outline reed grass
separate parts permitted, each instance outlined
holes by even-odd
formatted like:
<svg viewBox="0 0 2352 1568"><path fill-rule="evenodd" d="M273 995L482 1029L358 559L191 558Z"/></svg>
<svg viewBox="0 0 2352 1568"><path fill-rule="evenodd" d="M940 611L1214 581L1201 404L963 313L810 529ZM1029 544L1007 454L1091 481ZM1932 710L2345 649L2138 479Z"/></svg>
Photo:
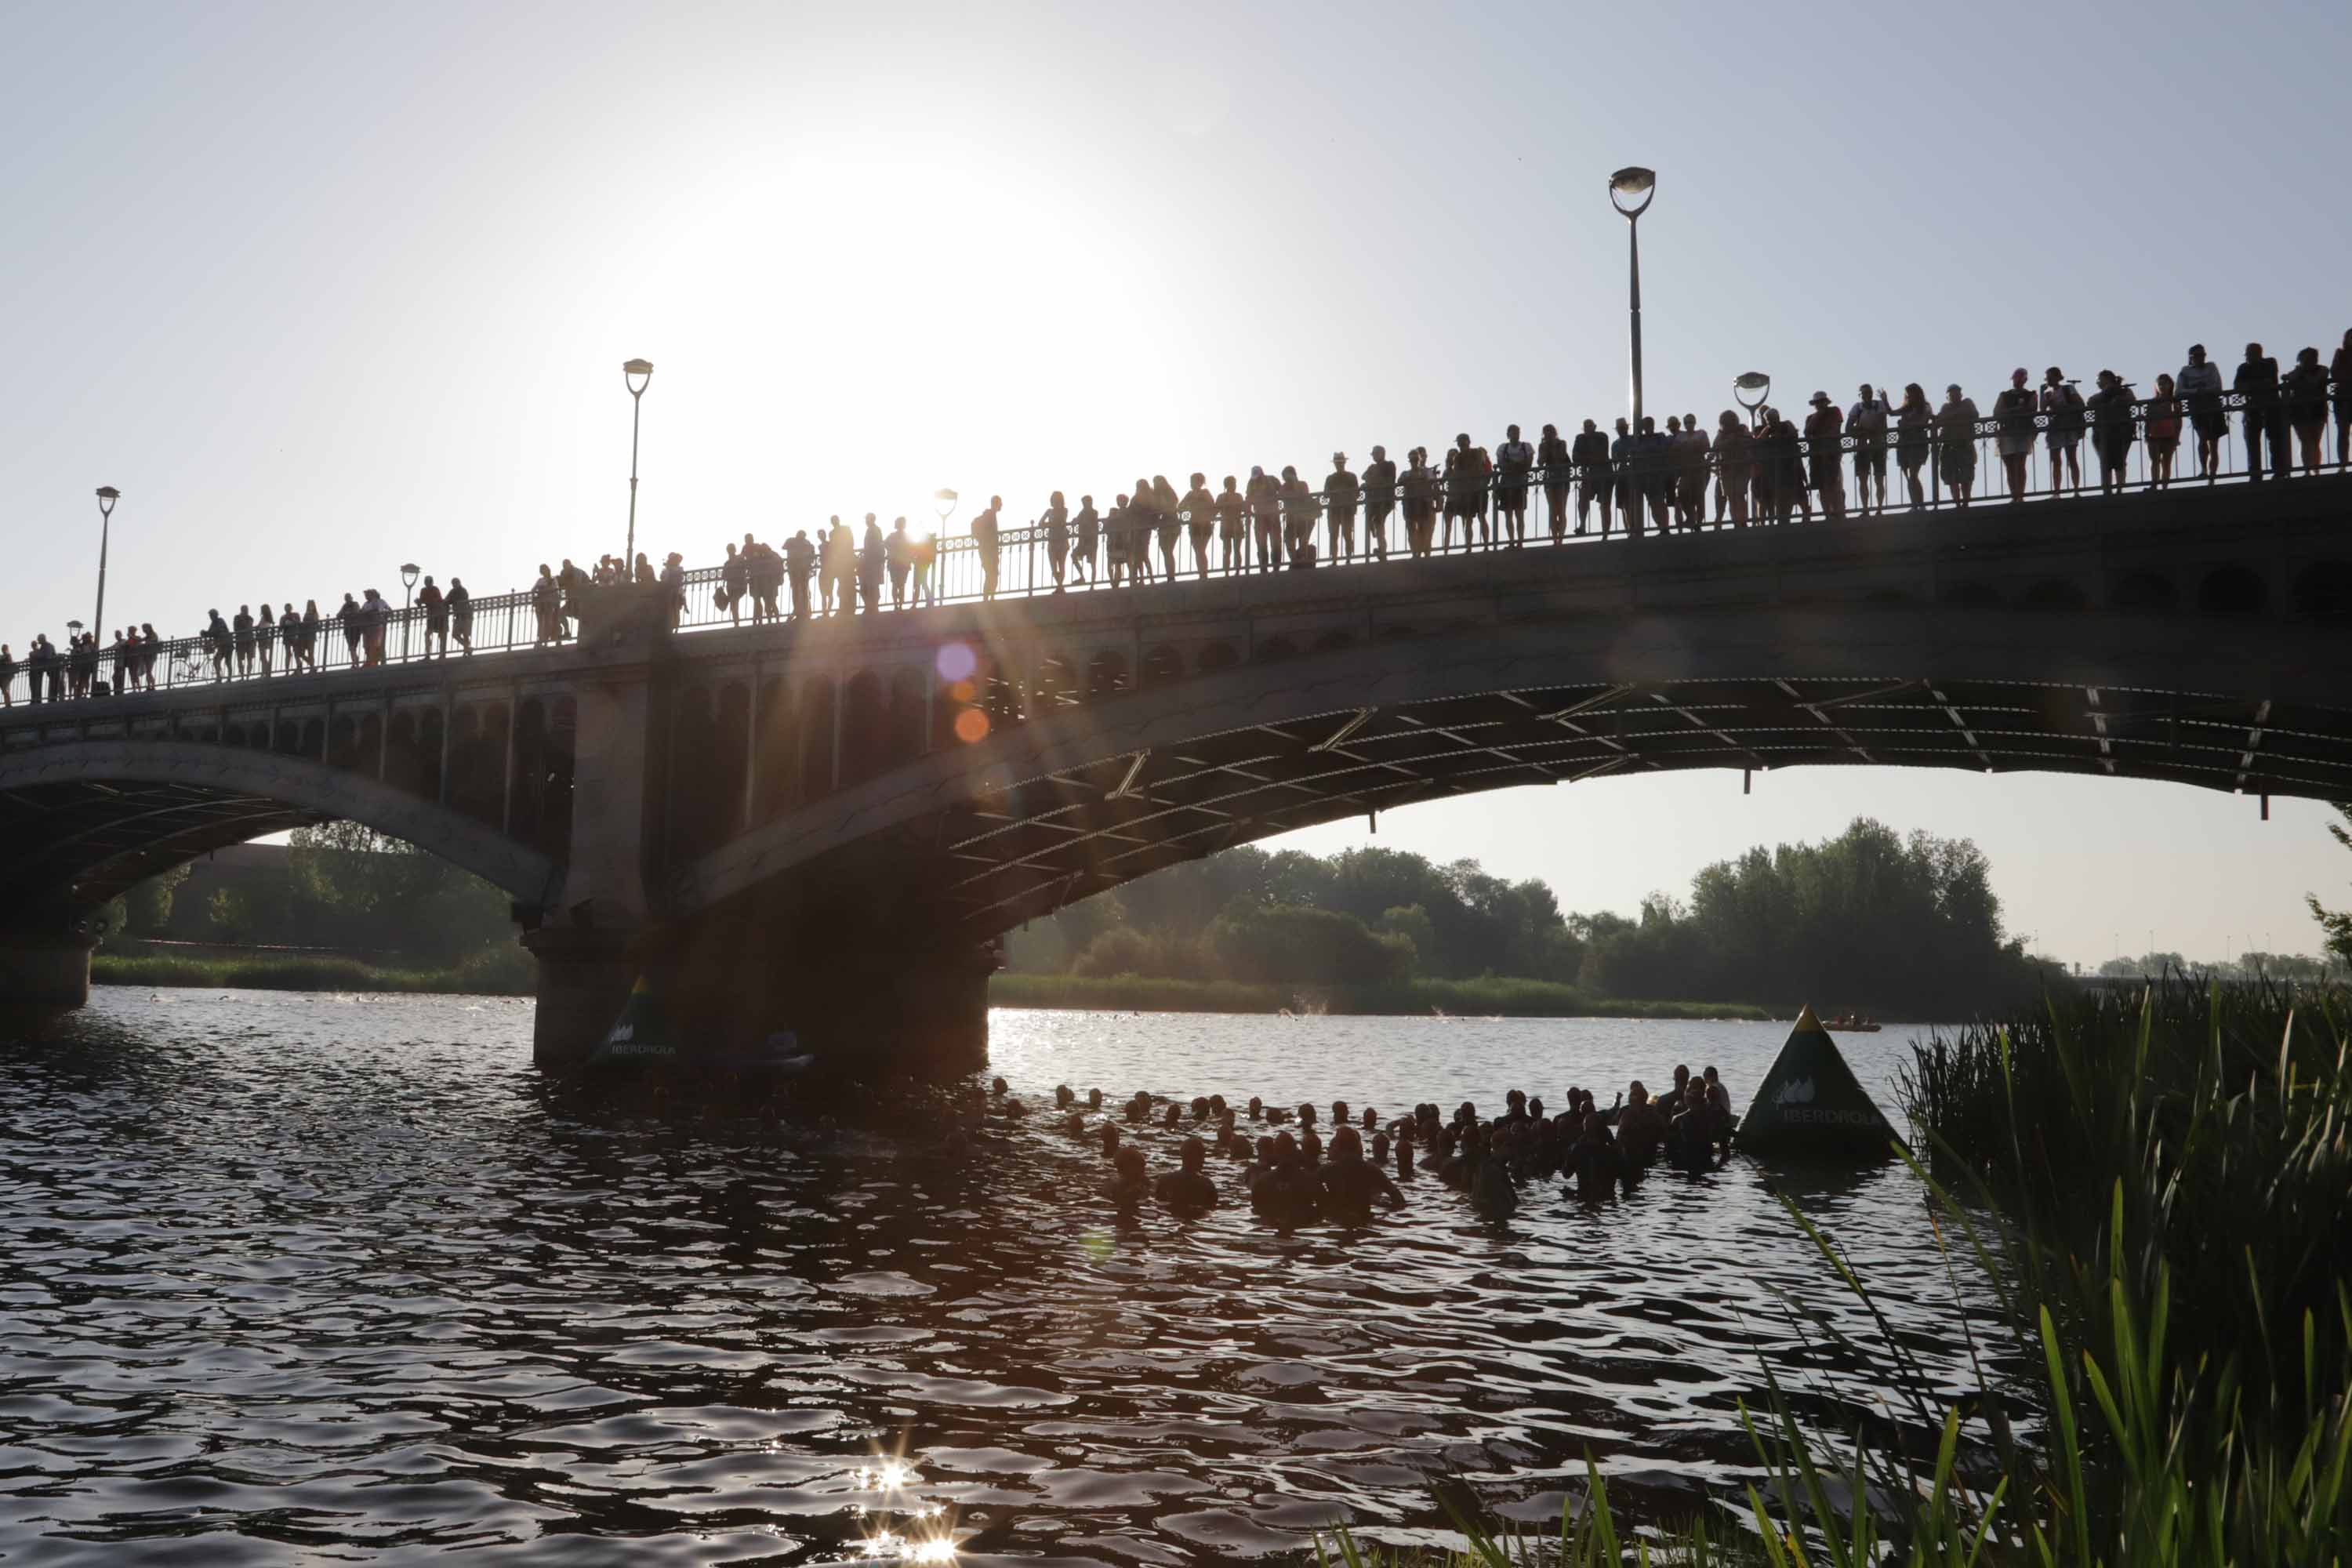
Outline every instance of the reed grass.
<svg viewBox="0 0 2352 1568"><path fill-rule="evenodd" d="M441 967L394 968L333 955L288 955L246 958L199 958L177 955L94 953L90 976L96 984L164 988L260 989L289 991L530 995L536 987L532 962L520 948L498 948L480 952L457 964Z"/></svg>
<svg viewBox="0 0 2352 1568"><path fill-rule="evenodd" d="M1702 1524L1621 1531L1591 1466L1585 1497L1544 1540L1506 1536L1454 1514L1465 1546L1449 1553L1383 1552L1340 1531L1317 1548L1326 1563L1488 1568L1518 1563L1766 1563L1771 1568L2215 1568L2352 1563L2352 1297L2343 1274L2352 1075L2342 994L2257 983L2198 986L2169 979L2137 997L2057 997L2038 1014L1921 1045L1900 1094L1925 1152L1908 1159L1948 1264L1972 1262L1994 1286L2004 1310L1971 1353L1987 1385L1964 1404L1938 1405L1920 1391L1933 1386L1830 1238L1784 1198L1791 1223L1878 1325L1871 1343L1841 1342L1876 1368L1893 1430L1833 1432L1802 1423L1769 1366L1757 1406L1742 1408L1763 1479L1744 1490L1746 1532L1729 1541ZM2011 1428L2012 1405L2037 1415L2030 1441Z"/></svg>

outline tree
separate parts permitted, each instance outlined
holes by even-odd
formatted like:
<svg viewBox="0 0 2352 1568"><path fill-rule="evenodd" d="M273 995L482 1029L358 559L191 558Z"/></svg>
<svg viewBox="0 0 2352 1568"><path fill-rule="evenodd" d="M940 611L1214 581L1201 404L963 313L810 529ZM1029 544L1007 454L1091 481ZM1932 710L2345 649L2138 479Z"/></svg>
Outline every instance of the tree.
<svg viewBox="0 0 2352 1568"><path fill-rule="evenodd" d="M2327 952L2338 959L2352 963L2352 910L2330 910L2323 907L2315 894L2306 894L2307 905L2325 933L2323 944ZM2337 802L2331 805L2343 822L2327 824L2327 831L2339 846L2352 850L2352 833L2347 833L2346 823L2352 823L2352 804Z"/></svg>

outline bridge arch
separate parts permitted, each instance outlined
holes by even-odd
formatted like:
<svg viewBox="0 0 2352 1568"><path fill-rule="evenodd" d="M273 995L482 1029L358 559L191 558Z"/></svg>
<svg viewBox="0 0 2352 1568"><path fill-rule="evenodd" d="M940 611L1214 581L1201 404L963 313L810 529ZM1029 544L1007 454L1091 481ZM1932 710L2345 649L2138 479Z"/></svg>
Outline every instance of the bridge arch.
<svg viewBox="0 0 2352 1568"><path fill-rule="evenodd" d="M674 914L686 920L788 872L841 876L881 898L895 878L970 883L1006 923L1170 863L1317 823L1488 788L1697 767L1757 769L1854 763L2144 777L2225 790L2341 799L2352 795L2352 713L2330 627L2274 617L2248 620L2228 638L2183 638L2179 616L2095 608L2079 600L2061 613L2028 605L1822 604L1552 617L1295 653L1276 673L1261 662L1211 670L1171 686L1109 694L940 752L752 831L675 873L668 894ZM926 912L951 888L905 895Z"/></svg>
<svg viewBox="0 0 2352 1568"><path fill-rule="evenodd" d="M95 741L50 745L0 758L0 807L26 847L0 870L0 901L24 909L94 909L148 877L212 849L290 828L342 817L409 842L500 887L520 903L551 903L560 889L560 876L551 859L479 821L377 779L310 760L238 746L152 741Z"/></svg>

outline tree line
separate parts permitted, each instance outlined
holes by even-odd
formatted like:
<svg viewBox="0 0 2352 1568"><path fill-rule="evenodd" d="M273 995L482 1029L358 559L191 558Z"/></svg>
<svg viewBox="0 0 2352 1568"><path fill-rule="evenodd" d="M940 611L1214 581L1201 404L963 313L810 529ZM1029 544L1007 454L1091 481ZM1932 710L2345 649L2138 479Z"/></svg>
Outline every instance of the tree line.
<svg viewBox="0 0 2352 1568"><path fill-rule="evenodd" d="M514 942L508 897L495 886L413 846L348 821L294 830L282 862L229 885L190 889L192 867L185 864L139 884L110 906L104 922L110 937L352 950L399 954L407 959L448 964Z"/></svg>
<svg viewBox="0 0 2352 1568"><path fill-rule="evenodd" d="M1568 912L1545 881L1499 878L1469 858L1442 866L1412 852L1370 847L1327 857L1244 847L1156 873L1034 921L1007 944L1013 967L1082 975L1236 980L1314 986L1381 986L1414 977L1468 979L1489 975L1553 981L1608 997L1822 1005L1893 1014L1963 1017L2036 996L2058 970L2033 961L2004 930L1986 858L1969 840L1904 835L1861 817L1835 838L1757 849L1701 869L1685 898L1653 893L1636 915Z"/></svg>

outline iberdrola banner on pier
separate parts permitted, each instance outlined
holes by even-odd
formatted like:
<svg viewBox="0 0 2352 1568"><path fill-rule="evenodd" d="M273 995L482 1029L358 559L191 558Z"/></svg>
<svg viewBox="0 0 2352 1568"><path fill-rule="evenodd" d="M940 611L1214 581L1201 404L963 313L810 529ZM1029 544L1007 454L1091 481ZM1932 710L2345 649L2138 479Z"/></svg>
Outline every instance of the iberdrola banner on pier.
<svg viewBox="0 0 2352 1568"><path fill-rule="evenodd" d="M1855 1162L1887 1159L1901 1140L1860 1083L1809 1005L1802 1009L1786 1043L1762 1080L1737 1133L1737 1148L1751 1154Z"/></svg>

